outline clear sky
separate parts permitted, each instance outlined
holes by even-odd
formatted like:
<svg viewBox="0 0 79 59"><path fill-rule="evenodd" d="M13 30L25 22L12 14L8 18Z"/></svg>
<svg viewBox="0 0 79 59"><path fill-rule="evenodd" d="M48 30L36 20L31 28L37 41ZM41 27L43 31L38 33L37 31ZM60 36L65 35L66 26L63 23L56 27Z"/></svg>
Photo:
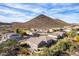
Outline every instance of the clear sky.
<svg viewBox="0 0 79 59"><path fill-rule="evenodd" d="M9 3L4 3L6 4L0 3L0 22L25 22L41 14L44 14L49 16L53 18L57 18L70 23L79 23L79 3L16 3L18 4L12 3L13 4Z"/></svg>

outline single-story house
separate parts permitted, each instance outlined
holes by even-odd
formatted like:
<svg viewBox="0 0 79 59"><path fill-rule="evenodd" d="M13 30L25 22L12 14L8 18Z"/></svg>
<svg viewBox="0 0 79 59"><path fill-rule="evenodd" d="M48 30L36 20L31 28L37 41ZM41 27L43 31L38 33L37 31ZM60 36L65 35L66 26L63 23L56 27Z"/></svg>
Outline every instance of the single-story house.
<svg viewBox="0 0 79 59"><path fill-rule="evenodd" d="M25 44L25 43L29 45L32 51L38 51L38 47L39 48L43 46L49 46L57 41L53 39L56 39L51 37L45 36L41 36L39 37L32 37L26 40L20 42L21 44Z"/></svg>

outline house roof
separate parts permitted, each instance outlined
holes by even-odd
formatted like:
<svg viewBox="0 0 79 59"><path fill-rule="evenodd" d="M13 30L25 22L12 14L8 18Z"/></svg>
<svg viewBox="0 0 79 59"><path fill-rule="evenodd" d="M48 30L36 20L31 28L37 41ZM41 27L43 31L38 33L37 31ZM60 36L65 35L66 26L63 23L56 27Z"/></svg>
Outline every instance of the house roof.
<svg viewBox="0 0 79 59"><path fill-rule="evenodd" d="M21 42L27 43L31 45L33 44L37 45L41 42L43 41L47 42L48 40L52 40L56 41L58 39L56 38L58 35L61 35L65 32L55 32L53 33L47 34L52 36L45 36L35 37L31 37L27 39L23 39L25 40ZM56 37L54 37L55 35Z"/></svg>
<svg viewBox="0 0 79 59"><path fill-rule="evenodd" d="M41 42L43 41L47 42L49 40L54 40L54 38L46 36L41 36L39 37L32 37L28 39L25 41L24 42L29 44L33 44L37 45Z"/></svg>

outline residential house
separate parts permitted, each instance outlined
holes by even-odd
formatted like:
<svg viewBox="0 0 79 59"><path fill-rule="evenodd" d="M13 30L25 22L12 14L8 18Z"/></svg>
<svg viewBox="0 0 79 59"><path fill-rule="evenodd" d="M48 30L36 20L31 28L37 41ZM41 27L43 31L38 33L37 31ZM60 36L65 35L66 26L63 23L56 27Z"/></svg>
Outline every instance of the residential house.
<svg viewBox="0 0 79 59"><path fill-rule="evenodd" d="M21 42L20 40L21 44L25 44L25 43L29 45L32 51L38 51L38 47L39 48L43 46L49 46L57 41L52 39L56 39L54 38L45 36L41 36L39 37L30 37L30 38L26 40L26 39L22 41Z"/></svg>

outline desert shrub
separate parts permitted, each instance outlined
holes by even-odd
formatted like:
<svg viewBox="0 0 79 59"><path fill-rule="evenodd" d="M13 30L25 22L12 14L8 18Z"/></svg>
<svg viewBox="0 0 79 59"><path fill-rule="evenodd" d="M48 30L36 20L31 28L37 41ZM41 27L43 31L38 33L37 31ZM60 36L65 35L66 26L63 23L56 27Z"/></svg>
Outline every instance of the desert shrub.
<svg viewBox="0 0 79 59"><path fill-rule="evenodd" d="M76 48L76 44L75 46L71 41L64 39L59 41L58 42L58 43L50 48L50 55L56 55L54 56L58 55L62 55L60 54L64 55L63 53L67 54L66 55L70 55L66 52L68 49L68 52L72 51ZM71 51L71 49L72 49L72 50Z"/></svg>
<svg viewBox="0 0 79 59"><path fill-rule="evenodd" d="M79 42L79 35L76 35L74 39L75 39L75 41Z"/></svg>
<svg viewBox="0 0 79 59"><path fill-rule="evenodd" d="M17 44L17 42L18 41L14 40L10 39L12 40L7 40L6 44L8 45L6 46L13 46Z"/></svg>
<svg viewBox="0 0 79 59"><path fill-rule="evenodd" d="M77 45L75 44L71 45L70 47L67 51L70 55L76 51L77 47Z"/></svg>
<svg viewBox="0 0 79 59"><path fill-rule="evenodd" d="M1 44L0 43L0 48L8 47L9 46L13 46L19 43L15 40L11 40L13 39L9 40L8 40L4 42Z"/></svg>
<svg viewBox="0 0 79 59"><path fill-rule="evenodd" d="M6 32L7 32L8 27L5 25L3 27L3 31Z"/></svg>
<svg viewBox="0 0 79 59"><path fill-rule="evenodd" d="M4 54L2 55L6 54L6 56L11 56L24 55L22 54L26 55L30 55L30 51L27 47L27 45L22 45L21 47L20 43L15 40L7 40L7 41L1 44L0 45L0 55Z"/></svg>
<svg viewBox="0 0 79 59"><path fill-rule="evenodd" d="M20 34L21 33L21 29L17 28L16 30L15 28L15 32Z"/></svg>
<svg viewBox="0 0 79 59"><path fill-rule="evenodd" d="M26 44L20 44L20 46L26 48L30 48L30 46L29 45L25 43Z"/></svg>
<svg viewBox="0 0 79 59"><path fill-rule="evenodd" d="M7 56L20 56L18 55L25 56L32 54L31 53L29 49L23 46L20 46L19 42L17 45L13 46L13 45L9 47L7 51L6 50Z"/></svg>
<svg viewBox="0 0 79 59"><path fill-rule="evenodd" d="M76 34L75 30L71 30L71 31L66 33L68 37L74 37Z"/></svg>
<svg viewBox="0 0 79 59"><path fill-rule="evenodd" d="M24 36L26 35L26 32L22 32L21 35Z"/></svg>
<svg viewBox="0 0 79 59"><path fill-rule="evenodd" d="M38 53L33 53L34 56L49 56L49 52L50 54L49 49L50 48L44 47L42 47L41 50L40 49Z"/></svg>
<svg viewBox="0 0 79 59"><path fill-rule="evenodd" d="M5 51L7 57L8 56L17 56L19 51L20 51L21 47L17 45L16 46L12 46L8 47L7 51Z"/></svg>
<svg viewBox="0 0 79 59"><path fill-rule="evenodd" d="M2 44L3 45L0 44L0 49L4 48L6 46Z"/></svg>
<svg viewBox="0 0 79 59"><path fill-rule="evenodd" d="M43 47L42 53L39 55L44 56L49 56L50 52L49 53L49 48L45 47L44 49Z"/></svg>
<svg viewBox="0 0 79 59"><path fill-rule="evenodd" d="M12 40L7 40L7 41L1 44L0 45L0 54L5 53L6 53L12 49L11 47L12 47L16 46L17 42L18 41Z"/></svg>
<svg viewBox="0 0 79 59"><path fill-rule="evenodd" d="M25 56L32 54L31 53L27 48L23 48L19 50L21 51L18 52L18 55Z"/></svg>
<svg viewBox="0 0 79 59"><path fill-rule="evenodd" d="M25 32L21 32L21 34L20 32L21 36L28 36L30 35Z"/></svg>

